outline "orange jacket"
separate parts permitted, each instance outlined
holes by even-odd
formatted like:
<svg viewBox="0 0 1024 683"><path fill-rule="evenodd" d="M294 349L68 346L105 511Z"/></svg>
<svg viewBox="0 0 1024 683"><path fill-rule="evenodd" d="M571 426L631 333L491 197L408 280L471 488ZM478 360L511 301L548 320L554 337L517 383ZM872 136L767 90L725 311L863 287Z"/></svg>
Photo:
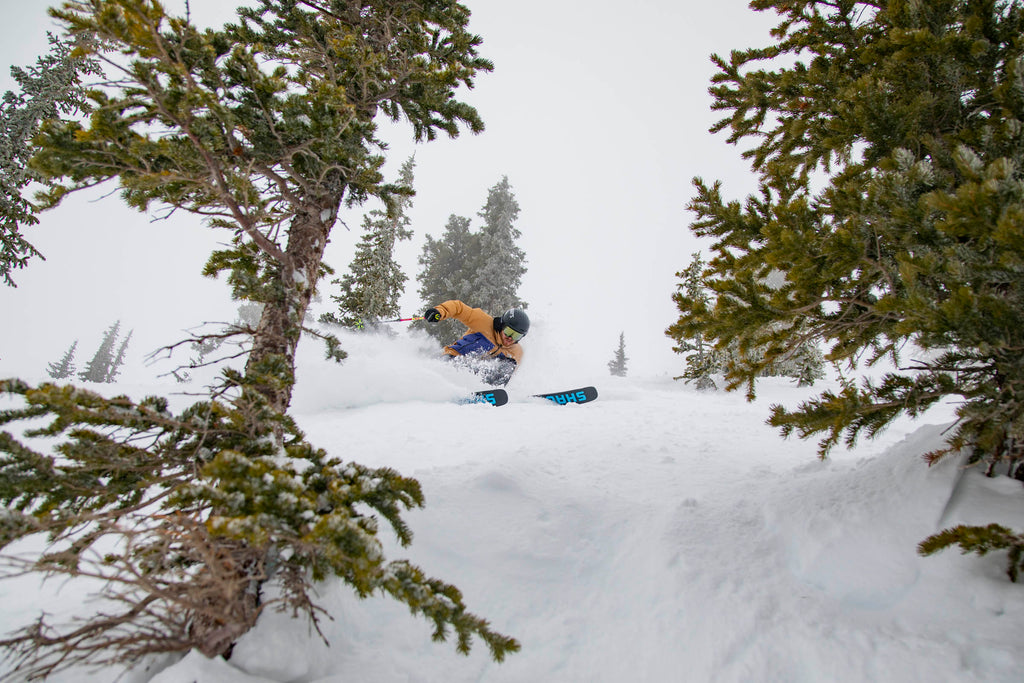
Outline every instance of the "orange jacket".
<svg viewBox="0 0 1024 683"><path fill-rule="evenodd" d="M517 365L521 362L523 351L518 342L508 346L502 346L501 334L494 329L494 322L495 318L479 308L472 308L458 300L449 300L435 307L441 314L442 319L454 318L466 325L470 332L479 332L494 344L494 348L487 355L493 357L506 357L516 361ZM460 355L449 346L444 349L446 354L454 356Z"/></svg>

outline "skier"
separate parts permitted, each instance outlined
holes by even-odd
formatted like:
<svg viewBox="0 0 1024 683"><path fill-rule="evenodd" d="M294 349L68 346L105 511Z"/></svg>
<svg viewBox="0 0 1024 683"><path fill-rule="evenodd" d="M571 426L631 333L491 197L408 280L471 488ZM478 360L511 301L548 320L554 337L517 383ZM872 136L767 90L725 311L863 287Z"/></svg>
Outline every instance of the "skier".
<svg viewBox="0 0 1024 683"><path fill-rule="evenodd" d="M472 308L458 300L450 300L429 309L423 315L428 324L451 318L457 319L468 327L468 333L453 343L444 348L444 353L452 360L466 359L465 364L491 386L503 386L507 384L522 358L523 352L519 342L529 330L530 322L526 312L517 308L509 309L499 317L492 317L480 308Z"/></svg>

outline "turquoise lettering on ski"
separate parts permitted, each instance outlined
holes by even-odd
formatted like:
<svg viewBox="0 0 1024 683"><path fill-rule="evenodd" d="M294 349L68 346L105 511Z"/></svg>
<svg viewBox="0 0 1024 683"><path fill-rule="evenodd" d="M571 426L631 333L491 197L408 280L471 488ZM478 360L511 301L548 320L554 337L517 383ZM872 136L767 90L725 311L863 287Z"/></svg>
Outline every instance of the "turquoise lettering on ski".
<svg viewBox="0 0 1024 683"><path fill-rule="evenodd" d="M586 402L587 399L584 391L578 391L573 393L554 394L545 396L543 397L547 399L562 405L570 403L581 403Z"/></svg>

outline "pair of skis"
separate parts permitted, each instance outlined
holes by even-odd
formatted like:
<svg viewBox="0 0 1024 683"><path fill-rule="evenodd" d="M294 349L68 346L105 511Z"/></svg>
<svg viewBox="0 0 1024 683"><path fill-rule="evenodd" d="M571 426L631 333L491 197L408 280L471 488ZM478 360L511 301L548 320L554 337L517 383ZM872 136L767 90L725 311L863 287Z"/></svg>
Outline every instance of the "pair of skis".
<svg viewBox="0 0 1024 683"><path fill-rule="evenodd" d="M595 387L589 386L571 390L531 395L534 397L547 399L558 405L579 404L589 403L597 399L598 393ZM502 406L508 402L508 393L503 389L489 389L475 392L469 402L474 403L488 403L494 406Z"/></svg>

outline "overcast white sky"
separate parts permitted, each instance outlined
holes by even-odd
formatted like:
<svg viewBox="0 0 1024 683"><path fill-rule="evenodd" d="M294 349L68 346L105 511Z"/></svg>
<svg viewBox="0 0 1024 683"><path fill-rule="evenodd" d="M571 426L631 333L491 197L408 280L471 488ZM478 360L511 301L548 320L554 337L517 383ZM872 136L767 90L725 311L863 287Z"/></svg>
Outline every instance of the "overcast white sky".
<svg viewBox="0 0 1024 683"><path fill-rule="evenodd" d="M726 195L740 197L754 188L738 150L706 132L716 117L709 111L710 54L764 44L775 17L749 11L745 0L693 3L664 0L573 2L545 0L466 0L473 13L471 28L485 40L480 52L496 65L465 98L480 111L488 129L483 134L413 146L408 129L398 126L386 129L392 145L391 174L415 150L417 195L412 210L414 238L396 253L408 277L404 314L420 314L415 278L424 235L440 236L450 213L476 218L490 188L507 174L521 208L518 224L529 267L520 294L528 302L534 325L594 360L595 383L604 375L623 331L632 372L679 374L683 365L663 331L678 317L670 297L692 253L702 247L688 230L692 176L726 180ZM124 208L112 186L91 196L74 196L26 233L47 258L15 273L18 289L0 288L0 375L36 376L78 338L80 366L90 357L106 328L116 319L134 331L132 354L139 366L145 353L181 338L181 331L205 321L233 319L235 309L224 282L205 280L198 274L218 236L187 215L162 222ZM46 50L45 30L52 27L43 2L8 2L0 30L0 90L12 89L9 65L29 65ZM339 271L347 266L359 234L362 210L346 216L351 233L337 227L326 260ZM193 2L193 15L199 23L220 23L233 17L234 0ZM184 8L184 0L172 0L167 8Z"/></svg>

